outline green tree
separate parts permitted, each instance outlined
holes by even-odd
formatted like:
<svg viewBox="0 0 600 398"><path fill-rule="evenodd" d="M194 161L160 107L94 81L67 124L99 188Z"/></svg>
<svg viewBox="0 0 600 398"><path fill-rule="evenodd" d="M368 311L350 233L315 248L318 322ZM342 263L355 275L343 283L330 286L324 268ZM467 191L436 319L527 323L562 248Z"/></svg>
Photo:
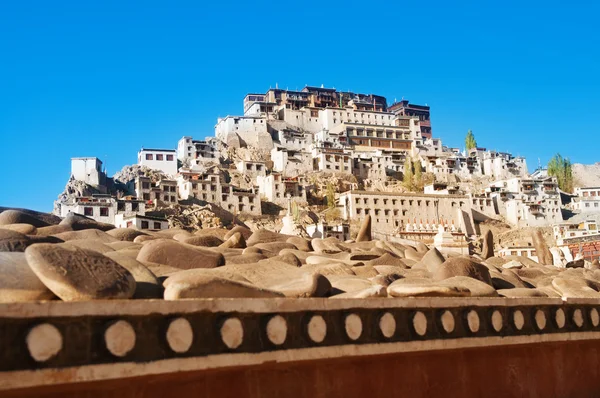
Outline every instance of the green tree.
<svg viewBox="0 0 600 398"><path fill-rule="evenodd" d="M572 164L569 158L564 158L558 153L551 158L547 165L548 175L553 176L557 178L558 185L560 189L566 192L573 192L573 183Z"/></svg>
<svg viewBox="0 0 600 398"><path fill-rule="evenodd" d="M413 159L414 179L415 185L419 187L422 187L422 179L423 181L422 174L422 167L421 162L417 159L415 159L414 161Z"/></svg>
<svg viewBox="0 0 600 398"><path fill-rule="evenodd" d="M335 189L334 185L330 182L328 182L326 188L326 199L328 208L334 208L336 207L335 200Z"/></svg>
<svg viewBox="0 0 600 398"><path fill-rule="evenodd" d="M472 131L473 130L468 130L465 140L465 146L467 151L477 147L477 143L475 139L475 137Z"/></svg>

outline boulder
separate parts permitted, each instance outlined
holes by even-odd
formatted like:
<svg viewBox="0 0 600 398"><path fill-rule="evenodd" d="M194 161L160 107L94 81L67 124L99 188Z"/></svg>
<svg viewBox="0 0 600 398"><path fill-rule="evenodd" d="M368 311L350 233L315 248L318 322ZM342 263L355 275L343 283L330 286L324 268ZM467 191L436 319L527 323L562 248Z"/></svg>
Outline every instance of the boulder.
<svg viewBox="0 0 600 398"><path fill-rule="evenodd" d="M117 251L122 250L140 250L143 246L142 244L136 243L129 241L120 241L118 242L106 243L105 245L110 247Z"/></svg>
<svg viewBox="0 0 600 398"><path fill-rule="evenodd" d="M520 269L524 267L524 266L521 262L514 260L512 260L508 262L501 265L503 266L500 266L504 269Z"/></svg>
<svg viewBox="0 0 600 398"><path fill-rule="evenodd" d="M112 247L108 246L108 245L98 241L90 239L82 239L80 240L74 240L64 243L73 246L78 247L82 249L92 250L103 254L109 252L116 251Z"/></svg>
<svg viewBox="0 0 600 398"><path fill-rule="evenodd" d="M19 302L27 301L48 300L55 298L55 296L40 280L31 269L28 264L24 253L20 252L0 252L0 303Z"/></svg>
<svg viewBox="0 0 600 398"><path fill-rule="evenodd" d="M20 223L16 224L0 225L0 229L6 229L18 232L27 235L35 235L37 230L37 228L30 224Z"/></svg>
<svg viewBox="0 0 600 398"><path fill-rule="evenodd" d="M451 257L438 267L437 271L433 275L434 280L439 281L457 276L467 276L479 280L492 286L492 282L489 270L485 265L477 263L466 257Z"/></svg>
<svg viewBox="0 0 600 398"><path fill-rule="evenodd" d="M244 237L240 232L236 232L233 234L218 247L225 248L246 248L246 242Z"/></svg>
<svg viewBox="0 0 600 398"><path fill-rule="evenodd" d="M79 230L64 232L54 235L56 237L66 242L74 240L88 239L89 240L95 240L102 243L107 243L116 242L120 241L120 240L109 235L105 232L101 230L95 229L85 229L83 230Z"/></svg>
<svg viewBox="0 0 600 398"><path fill-rule="evenodd" d="M32 270L42 282L57 296L65 301L70 301L100 299L124 299L131 298L135 291L135 280L131 273L113 260L97 252L85 249L81 249L67 244L49 244L43 243L29 246L25 252L27 262Z"/></svg>
<svg viewBox="0 0 600 398"><path fill-rule="evenodd" d="M379 285L374 285L374 286L361 290L337 294L330 297L330 298L335 299L349 299L347 298L356 299L379 298L383 297L387 297L387 290L385 286Z"/></svg>
<svg viewBox="0 0 600 398"><path fill-rule="evenodd" d="M428 279L420 278L404 278L396 281L389 285L387 289L388 295L392 297L462 297L470 295L470 291L463 287L443 285Z"/></svg>
<svg viewBox="0 0 600 398"><path fill-rule="evenodd" d="M296 249L296 247L292 244L284 242L271 242L267 243L259 243L252 246L256 249L260 249L262 254L269 253L276 256L284 249Z"/></svg>
<svg viewBox="0 0 600 398"><path fill-rule="evenodd" d="M371 215L366 215L361 224L359 231L355 240L357 242L371 241L373 239L372 238Z"/></svg>
<svg viewBox="0 0 600 398"><path fill-rule="evenodd" d="M55 235L64 232L73 231L73 227L72 229L71 226L67 225L49 225L51 226L44 227L40 227L36 229L36 236L46 236Z"/></svg>
<svg viewBox="0 0 600 398"><path fill-rule="evenodd" d="M415 249L411 247L407 247L404 252L404 255L406 259L415 260L413 261L420 262L425 255L427 253L420 253Z"/></svg>
<svg viewBox="0 0 600 398"><path fill-rule="evenodd" d="M541 229L535 229L532 234L533 245L534 245L538 259L538 262L543 265L553 265L554 262L553 257L543 237Z"/></svg>
<svg viewBox="0 0 600 398"><path fill-rule="evenodd" d="M115 228L115 226L111 224L98 222L91 218L75 213L70 213L58 224L62 226L67 226L71 228L75 231L81 230L92 229L96 229L104 231L107 231Z"/></svg>
<svg viewBox="0 0 600 398"><path fill-rule="evenodd" d="M215 236L211 235L205 235L201 236L193 236L182 240L182 242L195 246L212 247L217 247L223 244L223 240L222 240Z"/></svg>
<svg viewBox="0 0 600 398"><path fill-rule="evenodd" d="M494 288L488 284L476 279L470 277L462 276L457 276L450 278L446 279L438 283L442 286L455 287L468 290L470 291L470 297L497 297L498 294Z"/></svg>
<svg viewBox="0 0 600 398"><path fill-rule="evenodd" d="M146 242L140 251L137 257L137 261L156 263L182 269L205 268L214 268L225 264L225 260L223 255L214 251L194 246L168 239L159 239Z"/></svg>
<svg viewBox="0 0 600 398"><path fill-rule="evenodd" d="M600 294L598 291L598 285L584 278L569 278L557 277L552 280L552 286L556 291L560 293L563 298L600 298Z"/></svg>
<svg viewBox="0 0 600 398"><path fill-rule="evenodd" d="M345 264L341 263L329 263L325 264L312 264L302 265L301 269L307 272L314 273L318 273L325 276L332 275L355 275L355 274L351 267Z"/></svg>
<svg viewBox="0 0 600 398"><path fill-rule="evenodd" d="M494 239L493 234L491 230L487 230L483 237L482 248L481 255L482 259L486 260L489 258L494 256Z"/></svg>
<svg viewBox="0 0 600 398"><path fill-rule="evenodd" d="M426 253L430 250L428 246L422 242L418 242L415 248L418 253L422 253L424 254Z"/></svg>
<svg viewBox="0 0 600 398"><path fill-rule="evenodd" d="M302 266L302 265L301 261L293 254L288 252L287 253L281 254L270 258L270 260L283 262L293 266L298 267Z"/></svg>
<svg viewBox="0 0 600 398"><path fill-rule="evenodd" d="M497 290L498 294L503 297L516 298L539 297L548 297L548 295L543 291L539 289L535 288L514 288L510 289L503 289Z"/></svg>
<svg viewBox="0 0 600 398"><path fill-rule="evenodd" d="M141 243L152 240L159 239L159 237L158 236L150 235L142 235L135 237L133 241L135 243Z"/></svg>
<svg viewBox="0 0 600 398"><path fill-rule="evenodd" d="M359 276L345 275L337 275L331 274L326 276L331 284L332 288L332 294L337 294L349 292L354 292L363 290L374 286L373 282L365 278Z"/></svg>
<svg viewBox="0 0 600 398"><path fill-rule="evenodd" d="M5 210L0 213L0 225L21 224L29 224L37 228L41 227L45 227L50 225L49 223L31 214L18 210L8 209L10 210Z"/></svg>
<svg viewBox="0 0 600 398"><path fill-rule="evenodd" d="M420 261L426 268L430 272L435 273L440 265L444 263L446 260L442 254L437 248L433 247L424 254Z"/></svg>
<svg viewBox="0 0 600 398"><path fill-rule="evenodd" d="M117 228L107 231L107 234L121 241L126 241L133 242L136 237L141 236L149 236L149 235L141 231L131 228Z"/></svg>
<svg viewBox="0 0 600 398"><path fill-rule="evenodd" d="M247 247L253 246L260 243L284 242L290 237L287 235L285 235L266 230L267 229L259 229L253 233L250 237L246 239Z"/></svg>
<svg viewBox="0 0 600 398"><path fill-rule="evenodd" d="M165 282L166 287L164 294L165 300L173 300L189 298L271 298L284 297L284 295L276 291L258 287L252 284L233 280L205 273L197 273L184 275L176 274L169 277Z"/></svg>
<svg viewBox="0 0 600 398"><path fill-rule="evenodd" d="M31 244L31 240L28 236L13 230L5 229L0 229L0 252L24 252L27 247Z"/></svg>
<svg viewBox="0 0 600 398"><path fill-rule="evenodd" d="M182 231L172 235L172 239L179 242L183 242L189 238L195 237L194 236L194 235L187 231ZM163 235L163 237L168 237L164 235Z"/></svg>
<svg viewBox="0 0 600 398"><path fill-rule="evenodd" d="M157 277L144 265L131 257L117 251L105 253L105 256L113 260L131 273L136 282L135 292L133 296L134 299L143 299L162 298L163 294L163 288Z"/></svg>
<svg viewBox="0 0 600 398"><path fill-rule="evenodd" d="M314 251L313 250L310 240L300 237L294 237L287 238L286 242L294 245L297 249L298 250L306 252Z"/></svg>
<svg viewBox="0 0 600 398"><path fill-rule="evenodd" d="M250 264L259 262L259 261L268 258L262 254L258 253L250 253L246 254L231 256L225 256L225 265L234 264Z"/></svg>
<svg viewBox="0 0 600 398"><path fill-rule="evenodd" d="M389 253L383 255L371 260L366 261L365 264L373 266L378 265L383 265L398 266L406 269L406 265L402 258L394 256Z"/></svg>
<svg viewBox="0 0 600 398"><path fill-rule="evenodd" d="M241 226L235 226L235 227L228 231L224 236L223 240L228 240L232 236L237 233L239 232L246 241L252 234L253 234L251 230L245 227Z"/></svg>

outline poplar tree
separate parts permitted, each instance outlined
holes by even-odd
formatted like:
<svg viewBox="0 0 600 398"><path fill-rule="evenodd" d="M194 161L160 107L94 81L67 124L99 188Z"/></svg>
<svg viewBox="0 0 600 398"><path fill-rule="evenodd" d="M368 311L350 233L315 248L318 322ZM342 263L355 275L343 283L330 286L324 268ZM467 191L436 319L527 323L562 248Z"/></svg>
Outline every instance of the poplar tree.
<svg viewBox="0 0 600 398"><path fill-rule="evenodd" d="M477 147L477 143L475 139L475 137L472 131L473 130L468 130L465 140L465 146L467 151L469 151L469 150Z"/></svg>
<svg viewBox="0 0 600 398"><path fill-rule="evenodd" d="M572 164L569 158L564 158L558 153L552 157L548 163L547 168L548 175L556 177L559 188L564 191L569 193L573 192L573 181Z"/></svg>

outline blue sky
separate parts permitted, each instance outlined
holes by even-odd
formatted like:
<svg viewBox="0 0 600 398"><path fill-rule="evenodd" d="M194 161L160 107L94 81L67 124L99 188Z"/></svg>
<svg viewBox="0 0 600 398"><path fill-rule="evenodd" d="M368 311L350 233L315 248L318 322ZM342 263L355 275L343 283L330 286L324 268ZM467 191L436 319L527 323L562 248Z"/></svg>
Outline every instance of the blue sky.
<svg viewBox="0 0 600 398"><path fill-rule="evenodd" d="M69 177L71 156L97 156L105 162L110 176L125 164L134 164L139 147L174 147L183 134L199 138L213 135L216 117L242 113L242 97L249 92L264 92L271 86L301 88L306 84L385 95L390 100L403 98L432 107L432 130L446 145L463 147L465 131L472 129L480 146L526 156L531 171L558 151L575 162L588 163L600 161L597 111L600 107L600 34L596 24L600 6L592 2L522 1L482 2L304 1L300 2L246 1L242 2L156 1L2 1L0 12L0 166L4 182L0 190L0 206L14 206L48 211Z"/></svg>

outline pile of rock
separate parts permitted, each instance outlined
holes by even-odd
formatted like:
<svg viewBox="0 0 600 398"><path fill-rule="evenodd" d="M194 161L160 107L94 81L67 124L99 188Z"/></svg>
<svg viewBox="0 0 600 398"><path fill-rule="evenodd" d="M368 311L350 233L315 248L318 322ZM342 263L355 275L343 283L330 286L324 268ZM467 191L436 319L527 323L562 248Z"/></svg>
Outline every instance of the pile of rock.
<svg viewBox="0 0 600 398"><path fill-rule="evenodd" d="M343 242L333 238L310 239L271 232L263 229L253 232L241 225L229 230L214 228L191 233L178 228L161 231L144 231L116 228L73 214L54 226L33 215L15 210L0 212L0 302L60 299L67 301L79 300L140 298L162 298L170 300L189 298L222 298L315 297L348 298L436 296L507 297L600 297L600 270L597 264L585 264L586 268L558 268L551 265L543 265L523 257L494 258L492 247L487 246L484 256L448 256L423 244L411 246L371 239L370 218L364 221L356 240Z"/></svg>

